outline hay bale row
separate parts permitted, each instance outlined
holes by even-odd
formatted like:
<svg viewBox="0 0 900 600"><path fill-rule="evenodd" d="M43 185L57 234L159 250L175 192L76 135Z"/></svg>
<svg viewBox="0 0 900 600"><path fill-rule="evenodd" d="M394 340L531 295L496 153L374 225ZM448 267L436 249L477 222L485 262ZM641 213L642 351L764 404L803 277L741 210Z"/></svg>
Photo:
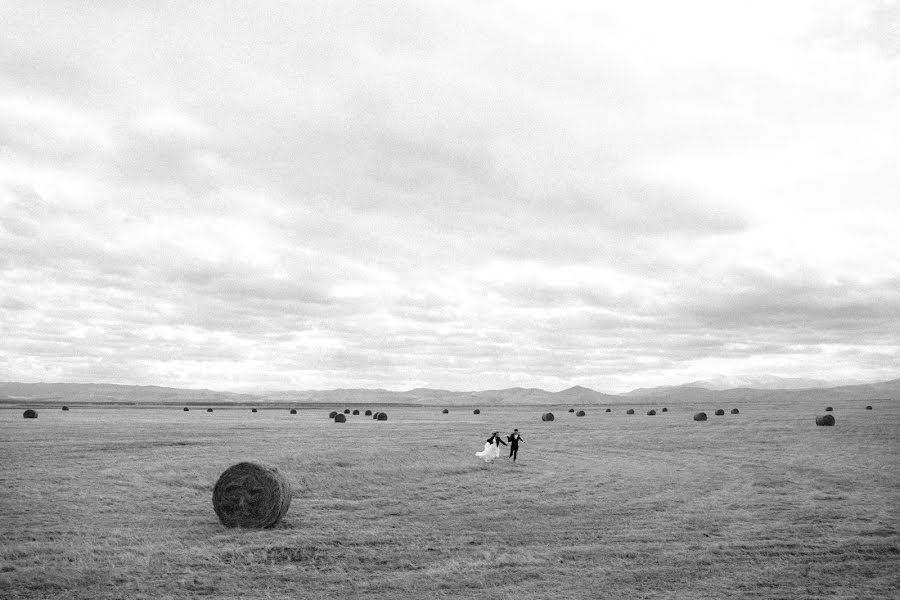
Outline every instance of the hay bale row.
<svg viewBox="0 0 900 600"><path fill-rule="evenodd" d="M550 421L554 421L555 417L554 417L553 413L549 412L542 415L541 420L545 422Z"/></svg>
<svg viewBox="0 0 900 600"><path fill-rule="evenodd" d="M693 420L696 421L705 421L707 420L707 416L705 412L699 412L695 414L694 413Z"/></svg>
<svg viewBox="0 0 900 600"><path fill-rule="evenodd" d="M38 416L38 412L32 409L26 409L23 413L23 418L30 419L36 419Z"/></svg>
<svg viewBox="0 0 900 600"><path fill-rule="evenodd" d="M212 501L214 510L225 527L266 528L274 526L288 511L291 499L291 487L285 476L276 468L249 462L244 462L233 465L223 472L214 486Z"/></svg>
<svg viewBox="0 0 900 600"><path fill-rule="evenodd" d="M584 417L586 414L584 410L580 410L575 413L576 418L577 417Z"/></svg>
<svg viewBox="0 0 900 600"><path fill-rule="evenodd" d="M835 419L833 415L827 414L829 415L820 416L815 418L815 422L817 426L835 426Z"/></svg>

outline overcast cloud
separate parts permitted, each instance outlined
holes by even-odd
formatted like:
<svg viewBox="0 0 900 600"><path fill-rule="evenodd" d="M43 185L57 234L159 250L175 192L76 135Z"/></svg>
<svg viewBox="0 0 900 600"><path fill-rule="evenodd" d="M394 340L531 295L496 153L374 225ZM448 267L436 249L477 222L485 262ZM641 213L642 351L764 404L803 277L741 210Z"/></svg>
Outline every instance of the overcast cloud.
<svg viewBox="0 0 900 600"><path fill-rule="evenodd" d="M387 3L325 2L119 3L0 2L0 380L134 383L217 388L436 387L459 390L528 386L556 390L578 384L606 391L689 381L721 374L872 380L900 377L900 8L896 2L781 2L429 2Z"/></svg>

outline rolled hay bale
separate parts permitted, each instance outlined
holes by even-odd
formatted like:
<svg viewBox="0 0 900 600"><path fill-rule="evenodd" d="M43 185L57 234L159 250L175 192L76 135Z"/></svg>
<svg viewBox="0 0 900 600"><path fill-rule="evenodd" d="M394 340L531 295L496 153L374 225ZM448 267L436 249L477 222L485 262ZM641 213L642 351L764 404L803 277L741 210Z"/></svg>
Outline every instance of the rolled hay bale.
<svg viewBox="0 0 900 600"><path fill-rule="evenodd" d="M349 414L351 413L350 409L346 409L342 412L344 412L344 414Z"/></svg>
<svg viewBox="0 0 900 600"><path fill-rule="evenodd" d="M329 418L332 419L333 419L339 414L335 411L331 411L329 414Z"/></svg>
<svg viewBox="0 0 900 600"><path fill-rule="evenodd" d="M611 408L606 408L605 411L606 412L608 413L611 412Z"/></svg>
<svg viewBox="0 0 900 600"><path fill-rule="evenodd" d="M252 408L251 411L252 413L256 413L259 411L255 408Z"/></svg>
<svg viewBox="0 0 900 600"><path fill-rule="evenodd" d="M816 417L815 422L817 426L835 426L835 419L832 415L828 414L820 417Z"/></svg>
<svg viewBox="0 0 900 600"><path fill-rule="evenodd" d="M383 412L379 412L377 416L377 420L380 421L384 421L388 420L388 416L387 414Z"/></svg>
<svg viewBox="0 0 900 600"><path fill-rule="evenodd" d="M733 408L732 410L731 408L730 414L738 414L740 413L739 409L735 408Z"/></svg>
<svg viewBox="0 0 900 600"><path fill-rule="evenodd" d="M577 417L582 417L586 416L586 414L584 410L580 410L575 413L576 418Z"/></svg>
<svg viewBox="0 0 900 600"><path fill-rule="evenodd" d="M38 412L32 409L28 409L23 412L23 418L30 419L36 419L38 416Z"/></svg>
<svg viewBox="0 0 900 600"><path fill-rule="evenodd" d="M661 412L666 412L669 410L665 407L661 409Z"/></svg>
<svg viewBox="0 0 900 600"><path fill-rule="evenodd" d="M553 413L549 412L542 415L541 419L546 422L547 421L554 421L555 417L554 417Z"/></svg>
<svg viewBox="0 0 900 600"><path fill-rule="evenodd" d="M341 413L337 413L334 418L334 422L339 423L345 423L347 420L345 415Z"/></svg>
<svg viewBox="0 0 900 600"><path fill-rule="evenodd" d="M568 408L568 412L573 413L575 412L575 409L574 408L570 408L569 410Z"/></svg>
<svg viewBox="0 0 900 600"><path fill-rule="evenodd" d="M370 410L366 410L364 414L364 416L370 416L372 415L372 411Z"/></svg>
<svg viewBox="0 0 900 600"><path fill-rule="evenodd" d="M188 407L184 407L183 410L183 412L189 412L190 409Z"/></svg>
<svg viewBox="0 0 900 600"><path fill-rule="evenodd" d="M717 409L714 414L717 416L722 416L725 414L724 409Z"/></svg>
<svg viewBox="0 0 900 600"><path fill-rule="evenodd" d="M445 409L442 410L442 414L448 414L449 412L449 410L445 408Z"/></svg>
<svg viewBox="0 0 900 600"><path fill-rule="evenodd" d="M872 406L870 405L868 405L864 408L867 410L873 410Z"/></svg>
<svg viewBox="0 0 900 600"><path fill-rule="evenodd" d="M355 408L352 412L352 415L359 415L360 413L360 411L356 409Z"/></svg>
<svg viewBox="0 0 900 600"><path fill-rule="evenodd" d="M61 409L63 411L69 411L69 407L67 406L62 406Z"/></svg>
<svg viewBox="0 0 900 600"><path fill-rule="evenodd" d="M825 408L826 413L827 412L831 412L833 411L833 407L829 406Z"/></svg>
<svg viewBox="0 0 900 600"><path fill-rule="evenodd" d="M291 487L286 478L278 469L251 462L242 462L230 467L223 472L214 486L212 502L214 509L222 524L228 527L257 528L268 528L274 526L288 511L291 499Z"/></svg>
<svg viewBox="0 0 900 600"><path fill-rule="evenodd" d="M206 412L210 413L214 411L213 410L212 408L208 408Z"/></svg>
<svg viewBox="0 0 900 600"><path fill-rule="evenodd" d="M289 414L294 415L298 414L297 413L297 410L295 409L290 409Z"/></svg>
<svg viewBox="0 0 900 600"><path fill-rule="evenodd" d="M693 420L696 421L705 421L707 420L707 416L705 412L699 412L695 414L694 413Z"/></svg>
<svg viewBox="0 0 900 600"><path fill-rule="evenodd" d="M474 409L473 412L473 414L477 415L481 413L480 409Z"/></svg>
<svg viewBox="0 0 900 600"><path fill-rule="evenodd" d="M647 412L648 417L649 416L654 416L656 415L656 411L652 409Z"/></svg>
<svg viewBox="0 0 900 600"><path fill-rule="evenodd" d="M626 414L631 415L635 414L635 410L633 409L628 409L626 412Z"/></svg>

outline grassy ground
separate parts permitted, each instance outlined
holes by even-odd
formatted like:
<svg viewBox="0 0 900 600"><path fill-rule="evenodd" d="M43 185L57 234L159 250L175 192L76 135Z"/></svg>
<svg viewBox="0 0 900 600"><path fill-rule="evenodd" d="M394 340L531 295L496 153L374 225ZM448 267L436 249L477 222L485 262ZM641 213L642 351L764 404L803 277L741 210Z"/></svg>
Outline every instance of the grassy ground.
<svg viewBox="0 0 900 600"><path fill-rule="evenodd" d="M668 414L625 416L623 406L608 414L595 407L580 419L556 407L556 422L540 422L544 407L471 410L430 408L388 408L389 422L349 416L346 424L331 423L325 411L231 410L129 409L41 409L38 420L22 420L21 410L0 410L0 598L494 598L891 598L900 594L900 402L880 402L869 412L859 403L835 406L836 427L815 427L813 420L823 406L741 406L741 415L712 416L715 407L669 407ZM250 458L284 469L295 489L290 511L278 528L264 531L225 530L210 506L212 486L225 467ZM526 440L516 465L504 458L488 466L474 457L491 429L507 430L518 426ZM711 416L707 423L693 422L691 413L702 408Z"/></svg>

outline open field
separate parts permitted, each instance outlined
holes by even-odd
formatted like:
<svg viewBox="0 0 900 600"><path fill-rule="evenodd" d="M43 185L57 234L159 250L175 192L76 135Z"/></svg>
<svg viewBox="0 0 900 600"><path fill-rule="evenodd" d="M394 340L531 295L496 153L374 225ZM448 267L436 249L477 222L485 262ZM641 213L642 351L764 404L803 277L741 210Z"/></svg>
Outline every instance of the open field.
<svg viewBox="0 0 900 600"><path fill-rule="evenodd" d="M833 404L836 427L815 427L814 416L826 414L820 403L739 406L740 415L712 416L717 406L669 406L668 413L624 415L627 405L613 406L613 414L591 406L582 419L554 406L555 422L539 420L546 407L461 409L386 407L390 420L382 422L350 415L346 424L331 423L325 410L262 409L254 415L246 408L182 411L178 408L39 408L39 419L23 420L20 409L0 409L0 598L518 598L891 598L900 592L900 402L879 401L867 412L863 402ZM211 507L211 488L224 468L242 460L257 460L284 470L293 484L294 498L285 520L272 531L227 530L220 525ZM517 465L504 458L488 466L474 458L491 429L508 431L517 426L525 438ZM690 415L705 409L710 421L697 424Z"/></svg>

